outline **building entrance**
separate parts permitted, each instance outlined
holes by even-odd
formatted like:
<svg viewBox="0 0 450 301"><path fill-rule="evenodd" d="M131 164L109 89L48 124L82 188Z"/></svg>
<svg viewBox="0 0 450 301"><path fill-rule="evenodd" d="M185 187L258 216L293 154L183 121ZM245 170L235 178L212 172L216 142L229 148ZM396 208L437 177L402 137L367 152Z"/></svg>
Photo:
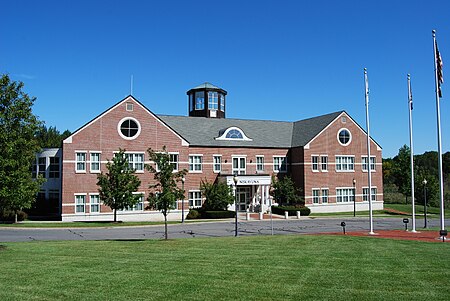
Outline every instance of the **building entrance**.
<svg viewBox="0 0 450 301"><path fill-rule="evenodd" d="M245 211L248 209L250 200L251 199L250 192L250 187L238 187L237 190L237 196L238 210L241 211Z"/></svg>

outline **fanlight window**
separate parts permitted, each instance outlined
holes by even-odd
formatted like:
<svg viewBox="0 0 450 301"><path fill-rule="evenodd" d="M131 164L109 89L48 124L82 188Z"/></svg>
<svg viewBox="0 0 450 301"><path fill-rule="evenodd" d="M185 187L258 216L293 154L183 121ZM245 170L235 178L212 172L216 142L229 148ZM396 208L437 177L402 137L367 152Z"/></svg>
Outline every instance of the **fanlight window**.
<svg viewBox="0 0 450 301"><path fill-rule="evenodd" d="M216 138L216 140L235 140L248 141L252 141L252 139L248 138L241 129L240 129L236 127L230 127L226 129L221 131L220 130L219 137Z"/></svg>

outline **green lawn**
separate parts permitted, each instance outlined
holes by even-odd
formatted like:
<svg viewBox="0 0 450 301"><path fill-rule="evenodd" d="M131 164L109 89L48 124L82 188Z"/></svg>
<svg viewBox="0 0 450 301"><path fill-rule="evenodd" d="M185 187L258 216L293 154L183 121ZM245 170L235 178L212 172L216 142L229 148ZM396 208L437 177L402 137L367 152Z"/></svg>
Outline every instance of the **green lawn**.
<svg viewBox="0 0 450 301"><path fill-rule="evenodd" d="M2 243L0 250L0 300L228 300L449 300L450 288L446 283L450 276L450 244L392 240L366 237L336 236L288 236L228 237L228 238L189 239L162 241L157 240L135 241L89 241Z"/></svg>
<svg viewBox="0 0 450 301"><path fill-rule="evenodd" d="M157 225L163 225L165 222L116 222L118 223L110 222L31 222L27 221L25 222L20 222L16 224L12 223L0 223L0 227L18 227L23 228L21 227L32 228L62 228L66 227L68 228L91 227L113 227L134 226ZM167 224L175 224L180 222L171 221Z"/></svg>

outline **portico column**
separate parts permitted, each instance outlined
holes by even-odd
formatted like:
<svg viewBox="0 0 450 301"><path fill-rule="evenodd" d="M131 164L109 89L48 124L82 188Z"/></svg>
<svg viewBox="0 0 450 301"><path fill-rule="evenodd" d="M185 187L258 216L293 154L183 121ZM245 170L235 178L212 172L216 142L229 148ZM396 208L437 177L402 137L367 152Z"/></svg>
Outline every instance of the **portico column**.
<svg viewBox="0 0 450 301"><path fill-rule="evenodd" d="M264 186L260 185L259 188L260 193L261 197L260 203L261 209L261 211L264 211L265 209L265 193Z"/></svg>

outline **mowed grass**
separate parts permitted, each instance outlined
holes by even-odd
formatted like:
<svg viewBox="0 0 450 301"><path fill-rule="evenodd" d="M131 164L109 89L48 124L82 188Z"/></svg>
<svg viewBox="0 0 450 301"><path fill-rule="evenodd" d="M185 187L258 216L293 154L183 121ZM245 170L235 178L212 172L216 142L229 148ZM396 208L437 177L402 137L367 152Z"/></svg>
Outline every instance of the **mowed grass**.
<svg viewBox="0 0 450 301"><path fill-rule="evenodd" d="M75 241L51 242L1 243L0 252L0 300L235 300L449 300L450 289L446 282L450 277L450 244L392 240L366 237L312 235L290 236L270 236L193 239L130 241Z"/></svg>

